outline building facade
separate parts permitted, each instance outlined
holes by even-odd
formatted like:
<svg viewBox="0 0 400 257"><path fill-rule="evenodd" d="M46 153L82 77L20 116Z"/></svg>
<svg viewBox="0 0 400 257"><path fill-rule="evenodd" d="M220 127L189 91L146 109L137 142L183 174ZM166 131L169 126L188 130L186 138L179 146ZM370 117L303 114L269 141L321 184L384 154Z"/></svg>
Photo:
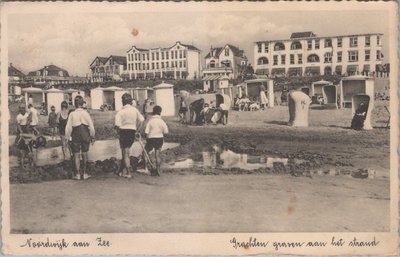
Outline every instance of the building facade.
<svg viewBox="0 0 400 257"><path fill-rule="evenodd" d="M291 35L290 39L278 40L259 41L254 44L254 69L256 74L263 75L307 75L340 74L348 75L361 74L371 75L382 70L382 38L383 34L379 33L349 35L326 37L317 37L313 32L296 32Z"/></svg>
<svg viewBox="0 0 400 257"><path fill-rule="evenodd" d="M87 77L70 76L66 70L52 64L36 71L29 72L26 78L26 82L35 84L39 85L43 85L47 86L64 84L85 83L87 82Z"/></svg>
<svg viewBox="0 0 400 257"><path fill-rule="evenodd" d="M124 76L126 72L127 65L126 56L121 56L112 55L108 57L96 57L90 65L91 75L91 81L94 82L117 81L121 81L124 80Z"/></svg>
<svg viewBox="0 0 400 257"><path fill-rule="evenodd" d="M222 75L227 76L231 79L236 79L246 66L247 64L247 58L244 54L244 51L232 45L228 44L223 47L217 47L215 48L211 47L210 51L205 57L205 67L202 71L203 77L214 75Z"/></svg>
<svg viewBox="0 0 400 257"><path fill-rule="evenodd" d="M8 83L11 84L18 84L24 82L25 78L25 74L15 67L14 67L12 63L10 63L8 69Z"/></svg>
<svg viewBox="0 0 400 257"><path fill-rule="evenodd" d="M135 46L128 50L126 58L127 60L127 71L130 79L155 79L159 78L188 79L195 79L200 77L200 50L194 46L180 43L179 41L172 46L168 48L142 49Z"/></svg>

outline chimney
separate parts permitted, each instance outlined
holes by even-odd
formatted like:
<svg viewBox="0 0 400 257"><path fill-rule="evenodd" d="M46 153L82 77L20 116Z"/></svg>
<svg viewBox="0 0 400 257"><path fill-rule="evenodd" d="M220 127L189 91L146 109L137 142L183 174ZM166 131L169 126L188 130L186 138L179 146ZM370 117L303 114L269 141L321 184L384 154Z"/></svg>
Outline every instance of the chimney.
<svg viewBox="0 0 400 257"><path fill-rule="evenodd" d="M210 56L213 57L213 48L211 44L210 52Z"/></svg>

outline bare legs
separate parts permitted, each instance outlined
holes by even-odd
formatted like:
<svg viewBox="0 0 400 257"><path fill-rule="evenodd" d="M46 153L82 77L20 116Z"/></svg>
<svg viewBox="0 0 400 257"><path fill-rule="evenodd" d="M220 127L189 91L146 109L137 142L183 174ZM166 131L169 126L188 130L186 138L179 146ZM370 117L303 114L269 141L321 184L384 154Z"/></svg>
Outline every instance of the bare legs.
<svg viewBox="0 0 400 257"><path fill-rule="evenodd" d="M122 161L121 163L122 167L121 167L122 172L122 176L131 177L131 169L129 153L130 148L121 148L122 157ZM124 175L124 169L126 169L126 173Z"/></svg>
<svg viewBox="0 0 400 257"><path fill-rule="evenodd" d="M74 153L74 160L76 175L81 177L79 178L81 179L85 179L85 173L87 169L88 155L88 153L86 152L82 152L83 166L81 170L80 163L80 153L78 152L76 153Z"/></svg>

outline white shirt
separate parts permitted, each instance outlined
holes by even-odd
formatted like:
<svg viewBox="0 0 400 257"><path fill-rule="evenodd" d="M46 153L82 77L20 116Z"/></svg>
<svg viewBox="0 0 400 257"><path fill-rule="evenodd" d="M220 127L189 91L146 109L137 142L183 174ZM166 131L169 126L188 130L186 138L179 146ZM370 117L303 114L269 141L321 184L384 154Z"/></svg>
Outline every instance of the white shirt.
<svg viewBox="0 0 400 257"><path fill-rule="evenodd" d="M159 115L153 115L149 120L146 126L145 130L145 134L146 134L148 138L163 138L164 134L167 134L168 132L168 128L165 122L163 121Z"/></svg>
<svg viewBox="0 0 400 257"><path fill-rule="evenodd" d="M115 117L115 126L119 127L121 129L129 129L136 130L138 125L145 120L144 119L144 118L136 108L129 104L124 106L123 107L120 111L119 110Z"/></svg>
<svg viewBox="0 0 400 257"><path fill-rule="evenodd" d="M32 106L29 110L32 118L31 125L34 126L38 125L39 120L38 117L38 111L33 107Z"/></svg>
<svg viewBox="0 0 400 257"><path fill-rule="evenodd" d="M20 113L19 113L16 118L17 124L24 126L27 125L28 117L29 116L28 113L26 113L23 115Z"/></svg>
<svg viewBox="0 0 400 257"><path fill-rule="evenodd" d="M85 125L89 127L90 136L94 137L95 135L95 131L92 119L87 111L81 108L77 108L76 110L70 113L68 119L65 131L66 138L70 139L73 128L81 125Z"/></svg>

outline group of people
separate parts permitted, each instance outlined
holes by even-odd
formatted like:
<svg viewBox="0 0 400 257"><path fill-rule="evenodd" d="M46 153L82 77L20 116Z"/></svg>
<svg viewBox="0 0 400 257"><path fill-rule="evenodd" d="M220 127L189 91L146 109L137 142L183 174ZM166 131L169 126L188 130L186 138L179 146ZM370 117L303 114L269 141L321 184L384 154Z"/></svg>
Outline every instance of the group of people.
<svg viewBox="0 0 400 257"><path fill-rule="evenodd" d="M147 118L146 120L135 106L134 100L130 94L126 93L122 96L123 108L115 114L115 128L118 134L120 147L122 155L122 160L118 175L130 179L134 170L131 165L130 156L130 150L135 141L139 143L141 138L140 133L144 132L146 139L146 145L143 147L146 155L154 149L155 155L155 164L150 171L152 175L159 175L161 163L160 151L164 141L164 135L168 133L168 128L165 122L161 118L162 107L155 105L152 109L151 116L147 108L145 114ZM83 180L90 177L87 173L88 155L89 147L95 143L95 129L93 121L90 114L84 107L84 100L82 96L78 95L74 100L75 110L69 110L69 105L65 100L61 104L61 111L56 114L54 106L51 107L51 111L49 115L49 125L53 134L57 131L60 136L64 158L69 154L72 158L74 162L75 173L73 178L79 180ZM24 105L19 107L19 113L16 118L17 124L17 137L23 133L33 133L38 136L39 132L36 127L39 121L36 109L29 104L27 113ZM81 158L82 157L83 164L81 167ZM146 158L142 159L146 163ZM151 162L149 157L147 162Z"/></svg>
<svg viewBox="0 0 400 257"><path fill-rule="evenodd" d="M265 92L266 90L264 85L260 85L259 90L259 95L258 99L254 99L252 100L245 94L243 94L240 98L238 94L234 99L234 109L238 110L239 111L248 111L265 110L269 103L268 99Z"/></svg>

